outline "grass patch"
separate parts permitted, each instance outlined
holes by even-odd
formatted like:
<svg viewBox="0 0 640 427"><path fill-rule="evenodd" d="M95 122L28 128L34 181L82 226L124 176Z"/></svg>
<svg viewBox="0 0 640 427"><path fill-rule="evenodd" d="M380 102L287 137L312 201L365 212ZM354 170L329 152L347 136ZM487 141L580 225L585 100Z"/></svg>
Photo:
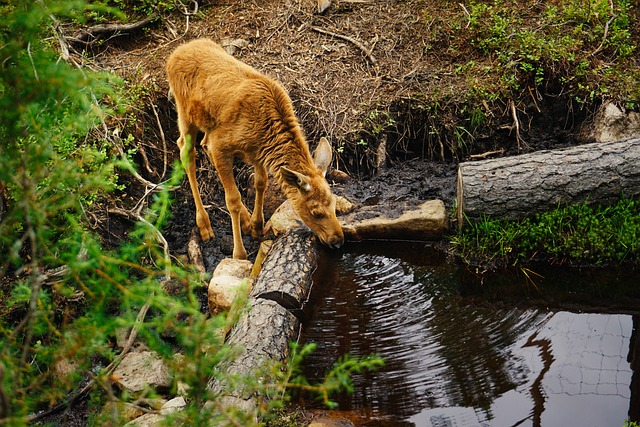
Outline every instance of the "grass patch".
<svg viewBox="0 0 640 427"><path fill-rule="evenodd" d="M518 221L495 220L487 218L470 224L451 239L458 254L465 262L473 264L516 265L536 259L547 259L553 262L566 263L586 263L599 265L609 263L638 262L640 250L640 200L636 198L623 198L614 205L591 207L586 204L559 207L551 211Z"/></svg>

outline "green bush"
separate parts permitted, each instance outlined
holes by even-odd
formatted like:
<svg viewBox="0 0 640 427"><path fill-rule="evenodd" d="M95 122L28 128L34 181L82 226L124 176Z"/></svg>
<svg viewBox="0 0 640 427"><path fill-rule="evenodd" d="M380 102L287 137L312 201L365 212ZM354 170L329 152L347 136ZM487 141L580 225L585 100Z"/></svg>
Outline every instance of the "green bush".
<svg viewBox="0 0 640 427"><path fill-rule="evenodd" d="M552 211L519 221L503 221L486 218L468 225L454 237L452 241L461 257L471 262L508 264L528 261L534 258L540 258L563 262L567 261L584 262L595 264L638 261L640 252L640 200L631 198L622 198L618 203L605 207L592 207L585 204L560 207Z"/></svg>

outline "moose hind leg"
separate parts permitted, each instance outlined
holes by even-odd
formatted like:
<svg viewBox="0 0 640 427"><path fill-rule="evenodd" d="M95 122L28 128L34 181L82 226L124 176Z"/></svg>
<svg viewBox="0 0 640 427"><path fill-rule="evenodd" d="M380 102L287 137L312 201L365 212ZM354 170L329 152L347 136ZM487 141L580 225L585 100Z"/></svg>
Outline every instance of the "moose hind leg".
<svg viewBox="0 0 640 427"><path fill-rule="evenodd" d="M185 125L181 125L181 135L177 142L180 152L181 161L186 172L194 200L196 209L196 223L199 229L202 240L206 241L215 236L211 225L209 216L204 207L201 199L196 178L195 149L195 142L197 130L193 129L182 129L188 127Z"/></svg>

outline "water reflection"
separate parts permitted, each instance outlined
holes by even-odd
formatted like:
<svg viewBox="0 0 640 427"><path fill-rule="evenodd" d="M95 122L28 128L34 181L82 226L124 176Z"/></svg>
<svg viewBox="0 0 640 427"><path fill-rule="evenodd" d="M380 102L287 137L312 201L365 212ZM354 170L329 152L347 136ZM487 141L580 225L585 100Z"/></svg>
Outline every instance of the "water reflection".
<svg viewBox="0 0 640 427"><path fill-rule="evenodd" d="M356 393L340 397L340 410L357 410L371 419L392 420L401 425L432 426L536 426L575 425L622 426L633 401L630 392L632 372L627 359L633 327L630 315L580 314L498 306L480 298L461 297L461 273L434 254L412 249L387 251L401 256L393 259L368 248L366 253L351 250L337 259L327 259L319 266L310 304L309 320L301 340L317 342L318 350L307 362L306 373L309 378L320 378L339 356L346 353L357 355L376 353L388 360L384 370L356 378Z"/></svg>

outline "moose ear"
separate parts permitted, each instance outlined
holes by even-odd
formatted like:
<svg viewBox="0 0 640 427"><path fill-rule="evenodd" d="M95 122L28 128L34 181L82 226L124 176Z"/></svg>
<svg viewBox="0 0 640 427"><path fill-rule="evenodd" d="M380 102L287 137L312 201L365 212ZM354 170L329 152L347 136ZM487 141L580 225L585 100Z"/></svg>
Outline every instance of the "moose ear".
<svg viewBox="0 0 640 427"><path fill-rule="evenodd" d="M321 171L323 176L325 176L329 167L331 163L332 157L332 149L330 144L326 138L322 137L319 142L318 145L313 154L314 163Z"/></svg>
<svg viewBox="0 0 640 427"><path fill-rule="evenodd" d="M306 192L311 191L312 187L310 183L310 179L305 175L301 173L291 170L285 167L281 167L282 176L286 183L292 186L296 187L300 190Z"/></svg>

